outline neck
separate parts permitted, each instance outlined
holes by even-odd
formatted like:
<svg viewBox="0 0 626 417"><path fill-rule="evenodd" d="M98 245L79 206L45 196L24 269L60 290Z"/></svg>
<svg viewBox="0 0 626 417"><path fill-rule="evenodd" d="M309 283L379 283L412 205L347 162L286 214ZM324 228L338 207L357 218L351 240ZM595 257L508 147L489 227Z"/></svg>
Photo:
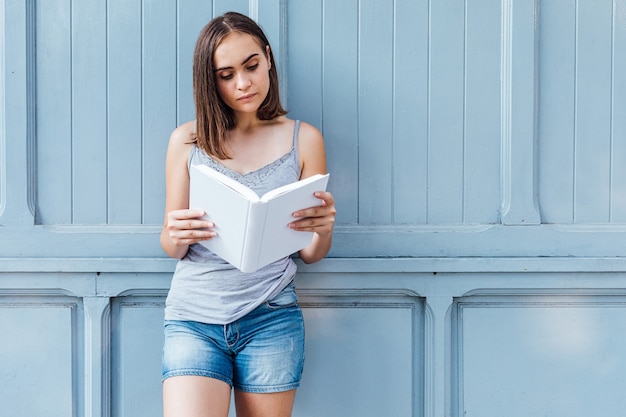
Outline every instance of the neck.
<svg viewBox="0 0 626 417"><path fill-rule="evenodd" d="M257 116L256 113L241 113L235 115L235 129L244 132L253 130L263 123Z"/></svg>

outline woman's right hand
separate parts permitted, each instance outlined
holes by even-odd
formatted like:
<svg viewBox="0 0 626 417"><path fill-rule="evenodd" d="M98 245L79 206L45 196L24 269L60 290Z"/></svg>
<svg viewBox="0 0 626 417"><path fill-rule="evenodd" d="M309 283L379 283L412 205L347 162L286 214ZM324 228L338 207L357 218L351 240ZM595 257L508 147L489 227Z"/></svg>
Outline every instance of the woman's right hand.
<svg viewBox="0 0 626 417"><path fill-rule="evenodd" d="M188 246L195 243L208 240L218 235L213 229L215 226L212 222L201 218L206 214L203 210L180 209L170 211L167 215L167 223L165 228L170 239L177 246Z"/></svg>

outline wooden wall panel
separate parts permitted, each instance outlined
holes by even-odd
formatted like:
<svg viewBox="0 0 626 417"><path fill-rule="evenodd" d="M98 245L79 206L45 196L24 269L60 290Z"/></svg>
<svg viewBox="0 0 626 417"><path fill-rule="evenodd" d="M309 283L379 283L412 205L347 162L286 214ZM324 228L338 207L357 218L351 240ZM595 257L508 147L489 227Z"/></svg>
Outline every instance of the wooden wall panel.
<svg viewBox="0 0 626 417"><path fill-rule="evenodd" d="M539 193L542 215L545 223L603 224L623 222L623 186L620 177L623 153L622 118L614 116L624 114L623 94L624 86L621 79L619 46L623 43L624 26L619 12L625 5L620 1L604 0L577 5L566 1L540 2L538 15L540 39L539 96L539 164L540 176Z"/></svg>
<svg viewBox="0 0 626 417"><path fill-rule="evenodd" d="M301 290L299 294L306 325L306 362L303 386L299 391L295 415L304 416L360 414L366 416L377 416L386 411L401 415L421 416L423 412L423 364L424 328L423 303L421 299L402 291L381 291ZM161 401L149 401L161 395L161 376L160 372L164 297L142 295L142 291L133 290L112 300L111 317L111 382L112 416L149 416L162 414ZM404 331L390 333L389 322ZM232 409L230 415L236 415Z"/></svg>
<svg viewBox="0 0 626 417"><path fill-rule="evenodd" d="M300 303L304 310L306 329L306 361L302 387L298 392L298 399L294 412L297 416L344 415L376 416L385 415L400 415L421 416L423 411L423 370L424 322L422 301L407 294L379 291L336 291L299 291Z"/></svg>
<svg viewBox="0 0 626 417"><path fill-rule="evenodd" d="M455 415L473 417L546 415L559 416L585 416L598 413L600 407L602 415L619 415L626 405L621 389L625 381L626 362L623 358L624 340L620 335L624 333L625 300L621 291L614 295L595 296L588 294L572 292L567 295L551 295L536 291L529 291L523 296L508 295L488 297L471 296L459 300L456 305L455 327L457 337L458 371L455 381L459 403L454 405Z"/></svg>
<svg viewBox="0 0 626 417"><path fill-rule="evenodd" d="M394 19L393 74L393 132L392 178L393 190L393 224L426 224L428 216L428 176L429 166L428 159L429 151L427 138L429 129L428 111L429 99L429 66L427 65L429 49L429 3L424 1L402 1L396 3ZM410 37L406 33L408 27L412 27Z"/></svg>
<svg viewBox="0 0 626 417"><path fill-rule="evenodd" d="M70 64L71 82L71 118L72 128L71 132L72 194L72 224L107 224L107 218L107 122L107 61L106 57L107 45L106 6L99 0L71 1L70 25L71 31L71 60ZM51 187L54 183L48 182L46 186ZM40 85L42 89L47 85ZM37 35L46 36L42 33Z"/></svg>
<svg viewBox="0 0 626 417"><path fill-rule="evenodd" d="M82 309L80 300L66 297L41 294L36 291L23 291L16 293L0 290L0 332L2 336L0 344L0 355L3 359L0 369L0 415L21 417L44 416L58 417L75 415L82 405L83 389L78 383L83 367L82 342Z"/></svg>
<svg viewBox="0 0 626 417"><path fill-rule="evenodd" d="M163 198L164 158L169 135L178 123L193 118L193 100L191 96L191 53L200 28L211 18L211 9L206 4L151 1L139 2L68 2L43 2L36 7L37 77L37 220L39 224L116 225L160 224L163 217ZM202 19L188 20L191 11ZM179 16L186 21L179 32ZM181 53L178 49L180 42L186 42ZM179 94L179 72L183 88Z"/></svg>
<svg viewBox="0 0 626 417"><path fill-rule="evenodd" d="M393 194L392 173L393 162L392 157L393 132L392 128L393 114L396 110L393 106L393 59L394 11L391 2L375 1L362 2L358 11L358 59L357 63L358 89L358 117L359 195L358 199L359 205L358 214L359 224L365 225L378 224L390 224L392 220L392 198Z"/></svg>
<svg viewBox="0 0 626 417"><path fill-rule="evenodd" d="M106 93L107 111L106 141L107 145L107 223L118 224L142 224L142 166L141 162L143 144L142 139L142 98L143 94L142 77L142 49L143 43L141 2L137 1L112 0L107 3L107 43L106 47L107 73Z"/></svg>
<svg viewBox="0 0 626 417"><path fill-rule="evenodd" d="M502 94L500 77L502 57L501 49L502 37L502 27L501 23L502 5L500 0L478 2L466 1L465 34L465 82L464 117L463 208L462 224L495 223L500 221L501 156L502 152L501 123L501 100Z"/></svg>
<svg viewBox="0 0 626 417"><path fill-rule="evenodd" d="M0 407L10 407L10 415L110 417L159 415L161 404L160 367L163 303L176 261L165 258L157 242L163 215L164 157L169 134L176 125L192 118L191 59L197 34L210 18L229 9L247 13L262 23L273 45L289 115L321 128L326 138L331 184L339 211L333 249L326 260L314 265L299 264L297 283L307 322L307 358L305 376L294 415L338 415L486 416L543 414L562 416L619 414L623 408L624 342L626 179L626 57L626 0L545 0L431 1L144 0L140 1L0 0L0 175L0 328L4 336L0 354L17 359L0 366Z"/></svg>
<svg viewBox="0 0 626 417"><path fill-rule="evenodd" d="M588 1L577 6L576 65L573 69L576 78L575 127L574 145L575 161L574 218L574 223L609 223L610 216L611 132L611 118L613 34L612 16L613 0Z"/></svg>
<svg viewBox="0 0 626 417"><path fill-rule="evenodd" d="M612 103L611 114L612 164L611 179L611 206L610 210L612 223L626 223L626 165L621 162L626 160L626 141L622 140L626 135L626 94L621 93L626 91L626 54L614 52L625 50L626 46L626 2L615 2L612 15L613 39L612 71L612 88L613 92L611 98Z"/></svg>
<svg viewBox="0 0 626 417"><path fill-rule="evenodd" d="M161 377L161 358L163 342L163 321L164 297L130 296L123 296L113 300L111 316L112 330L111 338L112 354L111 362L112 404L111 417L132 416L157 416L162 415L162 403L160 399L162 390ZM150 402L150 398L156 399Z"/></svg>
<svg viewBox="0 0 626 417"><path fill-rule="evenodd" d="M36 222L46 224L72 224L72 180L73 176L72 147L72 100L71 41L72 35L70 22L71 18L70 0L62 2L41 2L36 9L36 33L48 35L37 38L36 61L37 111L36 116L37 154L37 199Z"/></svg>
<svg viewBox="0 0 626 417"><path fill-rule="evenodd" d="M429 133L427 138L429 151L428 192L428 223L432 224L461 223L463 219L463 211L464 105L465 78L464 74L465 18L465 6L461 7L457 2L445 1L430 3L430 20L429 85Z"/></svg>
<svg viewBox="0 0 626 417"><path fill-rule="evenodd" d="M325 2L289 5L289 106L296 116L314 122L319 118L329 148L329 170L335 174L330 186L338 195L347 197L338 201L340 224L378 225L389 224L404 225L482 223L498 222L500 198L500 91L499 87L500 55L500 1L481 6L469 5L467 10L454 3L402 2L363 2L358 5ZM313 44L319 29L323 45ZM319 61L323 66L323 77L316 76Z"/></svg>

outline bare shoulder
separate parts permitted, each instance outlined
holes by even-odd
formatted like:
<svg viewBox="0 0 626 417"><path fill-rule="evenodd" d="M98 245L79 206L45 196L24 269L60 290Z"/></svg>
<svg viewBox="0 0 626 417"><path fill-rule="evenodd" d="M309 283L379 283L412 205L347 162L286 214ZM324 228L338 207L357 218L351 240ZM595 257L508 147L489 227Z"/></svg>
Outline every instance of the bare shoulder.
<svg viewBox="0 0 626 417"><path fill-rule="evenodd" d="M300 158L302 173L302 179L317 173L326 173L326 157L323 137L320 131L315 127L305 122L301 122L300 127L298 141L298 151Z"/></svg>
<svg viewBox="0 0 626 417"><path fill-rule="evenodd" d="M299 136L299 140L306 146L323 146L323 137L320 131L315 127L308 123L300 121L300 125Z"/></svg>
<svg viewBox="0 0 626 417"><path fill-rule="evenodd" d="M170 137L170 145L190 145L192 140L195 129L195 121L189 121L177 127L172 133Z"/></svg>
<svg viewBox="0 0 626 417"><path fill-rule="evenodd" d="M174 130L170 136L168 148L168 153L174 155L187 155L192 145L193 134L195 127L195 121L191 121L183 124L179 126Z"/></svg>

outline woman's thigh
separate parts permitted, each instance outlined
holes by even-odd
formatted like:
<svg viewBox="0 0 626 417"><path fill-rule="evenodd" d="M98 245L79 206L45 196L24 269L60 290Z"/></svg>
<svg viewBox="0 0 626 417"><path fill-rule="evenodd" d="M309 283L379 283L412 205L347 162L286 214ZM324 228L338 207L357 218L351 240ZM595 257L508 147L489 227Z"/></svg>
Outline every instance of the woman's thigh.
<svg viewBox="0 0 626 417"><path fill-rule="evenodd" d="M237 417L290 417L292 414L296 390L294 390L272 393L252 393L235 390L235 401L237 413Z"/></svg>
<svg viewBox="0 0 626 417"><path fill-rule="evenodd" d="M208 377L185 375L167 378L163 384L163 403L164 417L227 417L229 411L231 387L226 383L220 380Z"/></svg>

